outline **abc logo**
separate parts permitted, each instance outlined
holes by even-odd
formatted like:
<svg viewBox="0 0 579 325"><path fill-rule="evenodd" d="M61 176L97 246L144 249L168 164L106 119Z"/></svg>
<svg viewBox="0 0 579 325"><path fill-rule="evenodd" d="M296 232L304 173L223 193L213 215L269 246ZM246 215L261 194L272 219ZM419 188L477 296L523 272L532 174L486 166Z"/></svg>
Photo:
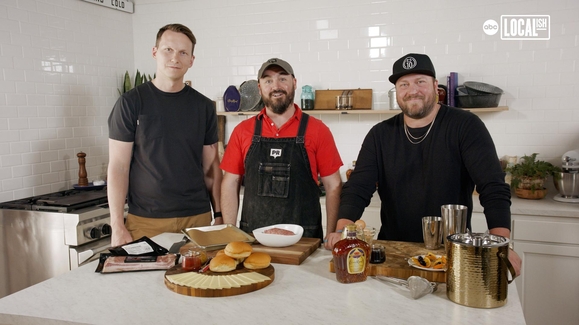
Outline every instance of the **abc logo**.
<svg viewBox="0 0 579 325"><path fill-rule="evenodd" d="M497 22L491 19L484 22L483 27L483 29L484 33L490 36L496 34L498 31L499 27Z"/></svg>

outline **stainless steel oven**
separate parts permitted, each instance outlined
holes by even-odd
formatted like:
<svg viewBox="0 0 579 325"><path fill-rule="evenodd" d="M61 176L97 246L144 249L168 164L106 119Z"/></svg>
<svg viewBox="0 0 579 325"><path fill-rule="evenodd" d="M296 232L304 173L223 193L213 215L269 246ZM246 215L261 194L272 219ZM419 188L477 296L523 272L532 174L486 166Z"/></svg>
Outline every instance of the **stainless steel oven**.
<svg viewBox="0 0 579 325"><path fill-rule="evenodd" d="M7 202L0 203L0 297L2 297L76 268L98 258L101 252L106 252L110 246L110 216L105 188L87 191L71 190Z"/></svg>

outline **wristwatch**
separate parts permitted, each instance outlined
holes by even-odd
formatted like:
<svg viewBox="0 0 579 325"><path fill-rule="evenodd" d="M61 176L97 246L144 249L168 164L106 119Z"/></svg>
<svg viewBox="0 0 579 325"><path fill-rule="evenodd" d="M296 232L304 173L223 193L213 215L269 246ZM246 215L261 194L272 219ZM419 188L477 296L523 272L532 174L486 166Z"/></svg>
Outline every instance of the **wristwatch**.
<svg viewBox="0 0 579 325"><path fill-rule="evenodd" d="M508 244L509 249L514 250L514 243L511 239Z"/></svg>

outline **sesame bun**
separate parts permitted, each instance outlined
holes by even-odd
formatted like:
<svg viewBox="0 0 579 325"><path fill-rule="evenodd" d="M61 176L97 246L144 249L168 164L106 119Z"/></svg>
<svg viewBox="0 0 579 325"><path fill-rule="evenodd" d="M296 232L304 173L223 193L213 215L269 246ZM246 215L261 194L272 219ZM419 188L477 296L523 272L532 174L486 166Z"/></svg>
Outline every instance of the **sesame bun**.
<svg viewBox="0 0 579 325"><path fill-rule="evenodd" d="M243 265L248 269L261 269L265 268L269 266L271 261L271 257L268 253L255 252L248 256L244 261Z"/></svg>
<svg viewBox="0 0 579 325"><path fill-rule="evenodd" d="M227 256L237 259L242 259L248 257L252 252L252 247L250 244L243 242L237 241L233 241L235 242L231 242L225 247L224 251Z"/></svg>
<svg viewBox="0 0 579 325"><path fill-rule="evenodd" d="M236 269L237 264L236 260L228 256L224 255L218 255L220 256L215 256L210 262L209 267L210 265L210 270L214 272L225 272L232 271Z"/></svg>

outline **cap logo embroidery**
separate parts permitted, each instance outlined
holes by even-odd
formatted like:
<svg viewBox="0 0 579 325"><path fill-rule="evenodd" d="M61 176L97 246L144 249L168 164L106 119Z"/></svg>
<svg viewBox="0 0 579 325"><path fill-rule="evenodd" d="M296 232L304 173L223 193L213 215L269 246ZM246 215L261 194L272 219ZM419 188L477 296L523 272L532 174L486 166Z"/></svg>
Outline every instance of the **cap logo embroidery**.
<svg viewBox="0 0 579 325"><path fill-rule="evenodd" d="M407 57L403 62L402 66L403 66L404 69L409 70L414 68L417 64L417 62L415 58L411 57Z"/></svg>
<svg viewBox="0 0 579 325"><path fill-rule="evenodd" d="M274 158L280 157L282 154L282 149L272 149L274 148L270 149L270 156Z"/></svg>

